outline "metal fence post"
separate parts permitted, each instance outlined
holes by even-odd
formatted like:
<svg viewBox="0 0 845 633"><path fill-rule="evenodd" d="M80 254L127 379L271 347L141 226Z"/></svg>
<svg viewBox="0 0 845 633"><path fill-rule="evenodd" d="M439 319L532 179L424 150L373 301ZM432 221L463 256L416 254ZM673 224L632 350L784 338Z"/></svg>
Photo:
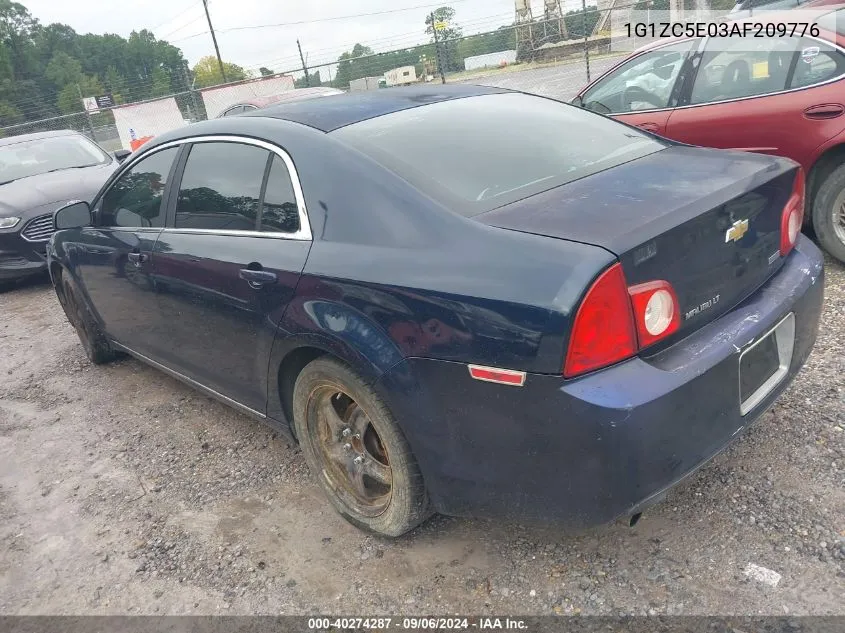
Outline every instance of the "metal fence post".
<svg viewBox="0 0 845 633"><path fill-rule="evenodd" d="M80 85L77 83L76 85L80 100L83 105L84 112L85 112L90 133L91 133L91 138L94 142L97 140L94 132L94 129L90 113L85 106L84 100Z"/></svg>
<svg viewBox="0 0 845 633"><path fill-rule="evenodd" d="M587 13L586 0L582 0L582 24L584 40L584 53L586 68L586 75L587 83L590 84L590 71L589 50L587 26Z"/></svg>

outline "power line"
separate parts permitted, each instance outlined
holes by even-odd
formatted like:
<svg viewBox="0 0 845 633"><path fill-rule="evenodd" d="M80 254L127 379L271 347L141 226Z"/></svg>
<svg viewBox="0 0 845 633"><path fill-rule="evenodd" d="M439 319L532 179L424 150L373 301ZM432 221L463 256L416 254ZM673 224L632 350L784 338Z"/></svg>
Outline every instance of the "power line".
<svg viewBox="0 0 845 633"><path fill-rule="evenodd" d="M154 31L163 26L172 22L186 13L194 7L200 4L200 2L195 2L190 5L178 13L174 15L168 19L160 23L156 26L149 29L150 31Z"/></svg>
<svg viewBox="0 0 845 633"><path fill-rule="evenodd" d="M241 26L217 30L221 34L235 31L271 28L276 28L308 24L327 22L397 13L443 6L442 2L434 4L418 5L418 6L364 13L353 14L341 16L336 16L325 18L319 18L282 23ZM208 33L207 31L182 38L172 40L172 42L176 42L188 40ZM468 1L466 0L451 0L449 4L454 4Z"/></svg>

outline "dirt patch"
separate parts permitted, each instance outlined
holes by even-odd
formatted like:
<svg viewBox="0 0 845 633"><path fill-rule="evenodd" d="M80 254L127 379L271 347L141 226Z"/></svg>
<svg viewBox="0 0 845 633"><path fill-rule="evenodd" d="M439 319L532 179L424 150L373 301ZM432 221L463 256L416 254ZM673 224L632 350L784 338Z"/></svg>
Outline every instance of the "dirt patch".
<svg viewBox="0 0 845 633"><path fill-rule="evenodd" d="M805 370L776 405L735 444L645 516L634 529L621 524L572 535L555 529L436 517L402 539L388 541L364 535L335 515L311 478L298 449L263 426L129 358L100 368L89 365L49 286L34 284L0 294L0 611L5 614L242 613L277 614L338 613L394 613L805 614L845 614L845 269L828 261L826 304L820 340ZM781 575L776 588L753 579L743 572L751 562Z"/></svg>

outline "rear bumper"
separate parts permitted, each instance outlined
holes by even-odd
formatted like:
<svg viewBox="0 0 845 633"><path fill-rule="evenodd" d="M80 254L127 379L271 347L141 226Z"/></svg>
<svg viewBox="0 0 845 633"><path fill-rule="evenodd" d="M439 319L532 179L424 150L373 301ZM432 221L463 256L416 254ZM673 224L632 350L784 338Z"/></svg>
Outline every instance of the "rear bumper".
<svg viewBox="0 0 845 633"><path fill-rule="evenodd" d="M0 280L5 281L23 278L44 272L47 268L46 257L46 242L29 242L23 239L19 232L0 232Z"/></svg>
<svg viewBox="0 0 845 633"><path fill-rule="evenodd" d="M523 388L472 381L464 364L424 359L408 359L381 378L377 386L399 420L419 463L436 510L447 514L514 518L523 521L554 521L574 527L602 524L638 510L719 453L776 400L803 366L815 342L823 298L823 259L815 245L803 235L780 271L741 305L661 353L647 359L635 358L579 379L565 380L558 376L529 375ZM744 417L740 414L738 369L740 352L792 312L796 326L792 359L785 379Z"/></svg>

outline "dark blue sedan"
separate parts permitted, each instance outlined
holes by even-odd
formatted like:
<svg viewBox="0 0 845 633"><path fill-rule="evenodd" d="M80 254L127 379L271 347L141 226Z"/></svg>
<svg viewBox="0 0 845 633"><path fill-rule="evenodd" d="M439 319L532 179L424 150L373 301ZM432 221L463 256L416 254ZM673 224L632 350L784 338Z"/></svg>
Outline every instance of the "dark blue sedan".
<svg viewBox="0 0 845 633"><path fill-rule="evenodd" d="M60 301L94 364L126 352L299 439L306 459L334 507L353 524L380 534L401 535L434 512L558 522L574 528L634 516L728 445L775 400L801 369L815 342L823 296L823 262L819 250L800 233L804 208L804 175L795 163L778 157L687 147L554 100L492 88L436 86L366 92L268 108L250 114L196 124L156 138L124 164L93 200L60 209L48 251L50 273Z"/></svg>

